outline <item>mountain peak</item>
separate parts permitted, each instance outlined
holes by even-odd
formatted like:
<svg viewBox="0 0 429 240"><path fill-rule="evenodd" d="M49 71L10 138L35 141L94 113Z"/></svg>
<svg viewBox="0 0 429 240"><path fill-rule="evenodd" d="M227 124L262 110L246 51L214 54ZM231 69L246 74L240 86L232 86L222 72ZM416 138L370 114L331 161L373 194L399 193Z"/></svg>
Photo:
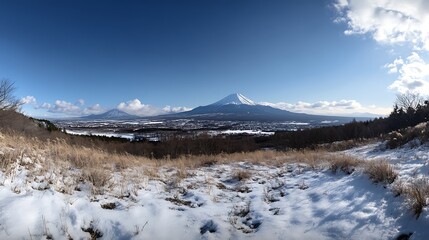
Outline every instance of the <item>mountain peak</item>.
<svg viewBox="0 0 429 240"><path fill-rule="evenodd" d="M239 93L233 93L235 94L231 94L220 100L210 105L216 105L216 106L232 104L237 105L242 105L240 104L249 105L256 105L253 101Z"/></svg>
<svg viewBox="0 0 429 240"><path fill-rule="evenodd" d="M105 116L114 117L123 116L127 116L131 115L127 113L117 109L114 109L110 110L104 113Z"/></svg>
<svg viewBox="0 0 429 240"><path fill-rule="evenodd" d="M98 120L104 119L105 120L114 120L131 119L138 118L137 116L131 115L127 113L117 109L113 109L101 114L91 115L83 117L82 116L83 119Z"/></svg>

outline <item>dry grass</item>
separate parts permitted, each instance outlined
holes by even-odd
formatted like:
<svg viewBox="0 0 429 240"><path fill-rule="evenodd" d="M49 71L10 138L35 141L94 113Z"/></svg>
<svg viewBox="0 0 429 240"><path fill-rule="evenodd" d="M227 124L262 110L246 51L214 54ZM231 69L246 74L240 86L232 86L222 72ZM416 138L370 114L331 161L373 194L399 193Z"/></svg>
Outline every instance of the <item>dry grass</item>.
<svg viewBox="0 0 429 240"><path fill-rule="evenodd" d="M285 152L270 150L262 150L251 152L245 152L228 154L208 155L188 155L173 159L168 158L157 160L126 154L112 154L100 149L76 146L71 145L60 139L41 141L36 138L23 137L16 133L3 133L0 139L0 147L15 149L10 153L1 154L0 157L7 159L7 161L2 161L0 167L5 167L10 165L20 155L25 155L31 158L37 154L45 156L47 161L51 161L53 165L67 163L66 165L79 169L110 169L118 171L122 169L130 168L143 165L155 169L159 167L173 167L180 170L180 175L186 177L189 170L198 168L211 166L217 164L225 164L239 162L248 162L246 163L280 166L286 163L303 163L308 165L315 170L327 163L332 163L333 167L338 166L341 170L346 165L354 165L355 162L352 157L334 155L326 151L322 150L291 151ZM159 175L153 170L147 170L147 174L156 179Z"/></svg>
<svg viewBox="0 0 429 240"><path fill-rule="evenodd" d="M353 173L358 166L363 163L363 161L347 155L341 155L343 154L337 155L331 155L331 157L328 162L329 162L329 167L331 171L335 173L339 170L346 173L346 174L350 174Z"/></svg>
<svg viewBox="0 0 429 240"><path fill-rule="evenodd" d="M110 176L109 172L103 169L99 169L92 168L88 169L85 169L82 174L83 180L92 184L94 194L95 193L103 193L104 188L107 186L108 182L109 182Z"/></svg>
<svg viewBox="0 0 429 240"><path fill-rule="evenodd" d="M376 160L370 161L366 164L365 168L365 172L369 177L370 179L376 183L390 184L393 183L396 178L397 178L398 174L388 162L384 159L380 160Z"/></svg>
<svg viewBox="0 0 429 240"><path fill-rule="evenodd" d="M0 169L1 169L7 172L17 160L19 157L20 156L18 152L16 151L10 150L8 151L7 151L0 153Z"/></svg>
<svg viewBox="0 0 429 240"><path fill-rule="evenodd" d="M366 144L370 143L375 140L372 139L350 139L352 140L337 141L337 142L321 144L316 147L320 150L323 150L331 152L336 152L346 150Z"/></svg>
<svg viewBox="0 0 429 240"><path fill-rule="evenodd" d="M3 132L0 141L0 149L13 148L9 153L0 154L0 158L8 159L1 162L0 167L4 170L10 166L17 159L21 159L25 156L37 160L36 164L25 166L30 170L39 164L44 169L37 169L37 174L52 172L67 172L73 169L80 171L82 180L92 185L95 190L105 188L114 172L122 172L126 169L136 169L142 167L143 175L152 180L162 180L169 177L167 186L179 186L183 179L188 178L193 169L220 164L227 164L239 162L243 162L260 165L279 166L289 163L301 163L307 165L314 170L323 169L327 166L335 173L338 169L350 174L362 162L350 156L334 154L324 150L310 150L281 152L272 150L263 150L228 154L208 155L202 155L196 156L192 155L184 156L175 159L167 158L158 160L126 154L109 153L101 149L71 145L64 140L58 139L43 141L36 138L25 137L15 133L9 133ZM252 177L252 173L248 170L238 170L232 173L232 177L242 181ZM160 169L169 169L175 169L171 174L161 174ZM70 181L76 183L77 181Z"/></svg>
<svg viewBox="0 0 429 240"><path fill-rule="evenodd" d="M395 197L397 197L406 194L406 183L404 181L400 180L397 180L393 182L391 186L391 190L393 193Z"/></svg>
<svg viewBox="0 0 429 240"><path fill-rule="evenodd" d="M239 181L244 181L248 179L252 176L252 173L248 170L235 170L237 171L233 172L232 176L233 178L238 180Z"/></svg>
<svg viewBox="0 0 429 240"><path fill-rule="evenodd" d="M410 184L406 187L405 191L406 195L406 198L408 202L409 203L413 213L416 217L417 220L423 211L423 207L428 206L429 190L429 182L428 178L424 177L425 178L420 178L415 180Z"/></svg>
<svg viewBox="0 0 429 240"><path fill-rule="evenodd" d="M391 189L395 196L403 195L405 199L409 206L414 216L415 216L417 220L423 211L424 207L429 205L428 199L429 201L429 179L426 177L419 177L419 178L411 180L407 182L400 180L394 182Z"/></svg>
<svg viewBox="0 0 429 240"><path fill-rule="evenodd" d="M212 166L218 164L227 164L239 162L280 167L288 163L299 163L307 166L314 170L328 168L334 172L341 171L350 174L358 168L363 167L365 173L376 183L391 184L394 195L403 195L410 205L414 215L418 218L428 204L429 194L429 178L420 178L408 183L400 181L395 181L398 175L386 160L366 162L347 155L329 152L326 149L282 152L269 150L241 153L193 156L182 156L176 159L165 158L161 160L157 160L125 154L114 154L95 148L73 146L60 139L42 141L36 138L25 137L16 133L1 132L0 137L0 169L5 174L11 174L16 164L23 166L33 174L32 178L43 175L50 186L63 192L71 194L73 190L81 180L93 186L93 193L102 193L105 189L110 187L110 180L115 172L128 173L133 169L140 169L139 175L132 178L135 183L141 182L143 178L147 180L157 180L165 182L168 189L179 189L183 180L190 177L193 169ZM232 177L240 181L245 181L252 177L253 171L245 169L240 169L232 172ZM266 195L266 201L273 201L274 199L267 190ZM217 187L221 189L226 188L223 184L218 183ZM161 169L173 169L163 173ZM57 177L50 178L51 174ZM18 188L13 191L19 192ZM71 171L74 175L70 176Z"/></svg>

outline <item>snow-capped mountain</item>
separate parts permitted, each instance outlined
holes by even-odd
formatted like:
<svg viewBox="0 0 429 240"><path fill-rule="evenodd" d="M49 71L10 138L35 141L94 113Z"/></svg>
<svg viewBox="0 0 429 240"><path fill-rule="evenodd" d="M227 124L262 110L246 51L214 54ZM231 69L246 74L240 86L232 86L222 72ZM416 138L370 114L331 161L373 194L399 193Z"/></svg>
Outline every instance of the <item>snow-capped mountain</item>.
<svg viewBox="0 0 429 240"><path fill-rule="evenodd" d="M239 93L235 93L227 96L224 98L212 104L195 108L193 110L179 113L158 116L155 118L173 119L188 118L204 120L216 120L239 121L299 121L310 122L314 121L318 122L325 121L335 121L339 123L350 122L354 118L346 117L328 116L312 115L300 113L296 113L267 106L256 104L253 101Z"/></svg>
<svg viewBox="0 0 429 240"><path fill-rule="evenodd" d="M238 105L242 104L249 105L256 105L254 102L241 94L237 93L233 93L235 94L231 94L220 100L210 105L215 106L226 105L231 104Z"/></svg>
<svg viewBox="0 0 429 240"><path fill-rule="evenodd" d="M89 120L118 120L135 119L140 117L133 115L124 112L117 109L113 109L111 110L101 114L95 114L83 117L80 119Z"/></svg>

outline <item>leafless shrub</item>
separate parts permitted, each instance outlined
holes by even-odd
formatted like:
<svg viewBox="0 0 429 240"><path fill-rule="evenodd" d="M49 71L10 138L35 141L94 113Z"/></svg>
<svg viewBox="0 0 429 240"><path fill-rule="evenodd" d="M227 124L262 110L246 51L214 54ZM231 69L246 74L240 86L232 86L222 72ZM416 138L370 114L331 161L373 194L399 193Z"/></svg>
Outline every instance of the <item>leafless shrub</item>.
<svg viewBox="0 0 429 240"><path fill-rule="evenodd" d="M238 180L239 181L244 181L248 179L252 176L251 172L247 170L235 170L237 171L233 172L233 178Z"/></svg>
<svg viewBox="0 0 429 240"><path fill-rule="evenodd" d="M263 191L264 196L263 198L266 203L270 203L279 201L279 199L275 194L274 192L267 188L264 188L264 193Z"/></svg>
<svg viewBox="0 0 429 240"><path fill-rule="evenodd" d="M425 178L421 178L417 179L410 184L406 189L406 197L411 207L413 213L416 217L416 219L418 219L422 212L424 207L428 206L429 190L429 182L428 178L424 177Z"/></svg>
<svg viewBox="0 0 429 240"><path fill-rule="evenodd" d="M349 174L353 173L356 168L362 161L355 158L351 156L345 155L331 155L329 162L331 171L335 173L339 170L344 172L347 174Z"/></svg>
<svg viewBox="0 0 429 240"><path fill-rule="evenodd" d="M395 180L391 186L391 190L395 197L397 197L405 194L407 190L407 187L404 181L400 180Z"/></svg>
<svg viewBox="0 0 429 240"><path fill-rule="evenodd" d="M19 157L19 153L16 151L11 150L9 151L5 151L4 153L0 154L0 169L5 170L3 171L8 171L13 164L14 163L16 162Z"/></svg>
<svg viewBox="0 0 429 240"><path fill-rule="evenodd" d="M374 160L367 163L365 167L365 173L368 174L369 178L376 183L389 184L393 183L396 178L397 178L398 174L393 168L387 161L383 159L384 160Z"/></svg>
<svg viewBox="0 0 429 240"><path fill-rule="evenodd" d="M94 192L97 193L102 193L104 188L107 184L110 178L110 174L106 170L92 168L84 170L83 175L84 180L91 183L93 187Z"/></svg>

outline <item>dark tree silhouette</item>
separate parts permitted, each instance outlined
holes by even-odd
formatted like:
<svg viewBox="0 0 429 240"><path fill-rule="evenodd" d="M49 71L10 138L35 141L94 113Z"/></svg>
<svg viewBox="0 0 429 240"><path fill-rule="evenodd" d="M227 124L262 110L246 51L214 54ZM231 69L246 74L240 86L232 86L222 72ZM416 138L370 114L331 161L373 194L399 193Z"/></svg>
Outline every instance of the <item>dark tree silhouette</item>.
<svg viewBox="0 0 429 240"><path fill-rule="evenodd" d="M20 102L14 95L15 88L13 83L6 79L2 79L4 80L0 80L0 111L16 111L19 107L21 105Z"/></svg>

